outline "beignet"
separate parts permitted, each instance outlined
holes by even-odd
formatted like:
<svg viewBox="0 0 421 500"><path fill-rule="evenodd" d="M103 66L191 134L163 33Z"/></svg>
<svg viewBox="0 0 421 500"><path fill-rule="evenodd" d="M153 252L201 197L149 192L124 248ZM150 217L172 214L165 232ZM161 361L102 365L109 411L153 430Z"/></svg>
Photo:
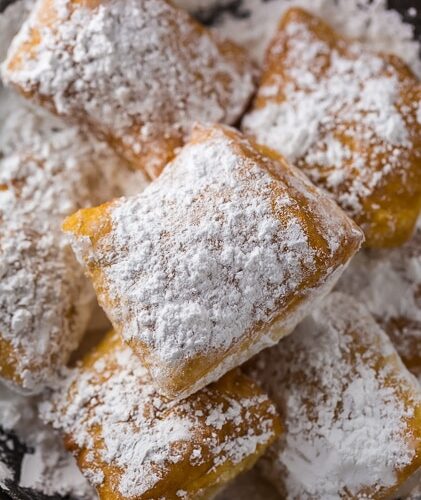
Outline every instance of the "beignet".
<svg viewBox="0 0 421 500"><path fill-rule="evenodd" d="M390 337L407 368L417 376L421 377L421 225L418 221L417 229L411 240L401 247L395 249L379 250L364 250L354 259L338 283L338 288L343 291L354 296L364 303L376 320Z"/></svg>
<svg viewBox="0 0 421 500"><path fill-rule="evenodd" d="M116 329L140 357L150 372L156 386L168 397L183 397L198 390L290 332L315 303L327 294L362 242L362 233L331 199L310 183L303 174L275 154L272 159L261 153L243 135L228 127L220 126L198 127L189 142L156 180L139 196L117 200L94 208L82 210L64 220L63 230L71 234L72 246L93 282L100 303Z"/></svg>
<svg viewBox="0 0 421 500"><path fill-rule="evenodd" d="M66 363L71 353L77 346L86 328L95 295L60 228L63 218L77 209L122 194L117 178L124 171L123 162L109 147L87 137L74 127L67 127L58 119L41 110L34 110L10 95L2 93L2 110L7 99L14 112L0 118L0 378L13 388L25 392L38 392L46 386L59 368ZM139 174L133 174L126 168L127 182L136 183Z"/></svg>
<svg viewBox="0 0 421 500"><path fill-rule="evenodd" d="M243 119L243 130L261 143L279 152L305 172L311 180L331 193L335 199L364 230L367 245L373 247L388 247L401 245L411 237L421 206L421 86L409 68L396 56L372 53L359 43L343 38L320 19L298 8L292 8L286 12L267 52L265 68L252 111Z"/></svg>
<svg viewBox="0 0 421 500"><path fill-rule="evenodd" d="M295 332L276 346L264 351L252 362L249 371L273 399L285 423L285 432L260 461L262 472L274 483L283 497L289 500L380 499L403 497L420 478L421 456L421 394L418 382L405 368L387 336L364 307L349 296L333 292L327 299L324 305L300 324Z"/></svg>
<svg viewBox="0 0 421 500"><path fill-rule="evenodd" d="M194 121L219 122L233 124L238 121L254 91L254 69L243 50L197 23L184 11L163 0L38 0L30 17L13 42L3 67L3 79L24 95L34 99L67 119L77 120L107 139L112 146L135 166L154 178L174 155L174 149L182 145Z"/></svg>
<svg viewBox="0 0 421 500"><path fill-rule="evenodd" d="M67 448L72 451L82 472L96 486L100 499L117 500L165 499L170 500L208 498L238 473L251 466L282 430L273 405L261 390L237 370L228 374L219 381L178 403L170 402L158 394L151 385L147 372L140 361L115 333L110 332L98 347L85 357L82 364L57 390L50 401L44 403L41 409L42 416L63 432Z"/></svg>

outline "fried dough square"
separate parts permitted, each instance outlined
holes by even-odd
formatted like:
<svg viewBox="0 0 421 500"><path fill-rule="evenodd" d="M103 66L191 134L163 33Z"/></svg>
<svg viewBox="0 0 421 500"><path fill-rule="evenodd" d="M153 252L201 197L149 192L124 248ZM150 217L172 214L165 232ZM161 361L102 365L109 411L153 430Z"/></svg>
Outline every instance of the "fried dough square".
<svg viewBox="0 0 421 500"><path fill-rule="evenodd" d="M403 497L420 479L421 455L421 391L417 381L404 366L388 337L363 305L348 296L336 292L329 296L323 306L301 323L295 332L276 346L264 351L251 362L249 371L276 404L285 424L285 433L267 452L260 463L262 472L278 489L283 497L296 500L323 499L378 499Z"/></svg>
<svg viewBox="0 0 421 500"><path fill-rule="evenodd" d="M61 223L65 217L81 207L99 203L124 193L124 183L130 183L133 189L139 182L139 191L144 180L139 172L133 173L109 146L87 136L75 127L68 127L63 121L41 109L33 109L20 99L8 95L13 111L0 122L0 379L16 391L27 393L40 392L49 383L60 368L67 363L71 353L77 346L86 329L95 299L95 294L89 281L85 276L61 230Z"/></svg>
<svg viewBox="0 0 421 500"><path fill-rule="evenodd" d="M160 176L139 196L121 199L90 209L84 209L66 219L62 228L70 234L72 246L93 282L100 303L118 332L140 357L158 388L169 397L184 397L203 387L290 332L315 303L328 293L362 242L362 232L331 199L310 183L303 174L276 155L272 159L264 155L237 131L225 126L198 126L189 142Z"/></svg>
<svg viewBox="0 0 421 500"><path fill-rule="evenodd" d="M243 130L261 143L279 152L305 172L313 182L327 190L339 204L364 230L367 247L387 247L398 246L410 239L421 207L421 85L409 68L396 56L373 53L357 42L348 40L338 34L322 20L299 8L292 8L285 13L267 52L265 68L252 110L243 120Z"/></svg>
<svg viewBox="0 0 421 500"><path fill-rule="evenodd" d="M239 120L255 89L255 69L243 50L203 27L182 10L163 0L38 0L30 17L13 42L3 67L3 80L25 96L35 100L68 120L77 121L97 133L137 168L154 178L174 155L174 150L183 144L195 120L233 124Z"/></svg>
<svg viewBox="0 0 421 500"><path fill-rule="evenodd" d="M135 500L164 498L169 500L207 498L223 487L226 482L252 465L281 432L281 425L273 405L262 391L238 370L229 373L216 383L180 402L170 402L156 392L152 386L147 372L139 360L117 334L111 332L92 352L86 355L81 365L58 387L51 400L43 404L41 411L44 418L64 433L66 447L73 452L81 470L97 490L101 499L114 500L130 499Z"/></svg>

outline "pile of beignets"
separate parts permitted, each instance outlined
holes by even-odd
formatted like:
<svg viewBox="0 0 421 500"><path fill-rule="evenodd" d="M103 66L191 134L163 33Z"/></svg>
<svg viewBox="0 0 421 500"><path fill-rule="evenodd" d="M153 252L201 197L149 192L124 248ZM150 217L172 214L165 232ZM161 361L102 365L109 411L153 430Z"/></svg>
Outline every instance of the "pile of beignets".
<svg viewBox="0 0 421 500"><path fill-rule="evenodd" d="M295 6L285 12L268 48L263 69L259 69L244 50L205 27L167 0L39 0L10 46L1 74L3 82L21 96L19 120L33 122L33 134L17 145L1 148L0 164L0 377L9 387L25 394L41 394L40 417L59 431L83 473L103 500L180 499L212 498L234 477L255 465L285 499L381 499L405 497L421 482L421 389L415 376L421 374L421 252L417 222L421 207L421 82L397 56L371 52L359 42L344 38L321 19ZM78 349L97 300L114 328L87 349Z"/></svg>

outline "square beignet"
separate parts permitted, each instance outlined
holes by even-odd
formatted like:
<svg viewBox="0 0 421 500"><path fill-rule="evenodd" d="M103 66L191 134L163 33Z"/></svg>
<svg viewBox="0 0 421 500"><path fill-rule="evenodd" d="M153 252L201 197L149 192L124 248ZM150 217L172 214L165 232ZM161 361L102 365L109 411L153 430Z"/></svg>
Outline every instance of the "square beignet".
<svg viewBox="0 0 421 500"><path fill-rule="evenodd" d="M38 392L48 384L58 369L66 363L71 353L77 346L87 325L95 295L60 228L61 223L65 216L81 207L100 202L123 193L117 186L118 173L123 172L122 160L108 147L88 138L74 127L66 127L59 119L39 110L33 110L8 93L1 97L2 111L7 99L14 112L0 118L0 378L13 388L25 392ZM134 181L139 174L131 174L127 167L128 179Z"/></svg>
<svg viewBox="0 0 421 500"><path fill-rule="evenodd" d="M371 250L364 250L354 259L338 283L338 289L354 296L364 303L371 313L389 336L407 368L419 378L421 374L421 221L419 221L414 235L411 240L401 247L395 249Z"/></svg>
<svg viewBox="0 0 421 500"><path fill-rule="evenodd" d="M421 88L419 82L408 67L396 56L372 53L360 43L343 38L320 19L298 8L287 10L267 52L265 68L252 110L243 120L243 130L261 143L279 152L305 172L311 180L331 193L336 201L364 230L367 245L373 247L387 247L401 245L411 237L421 206Z"/></svg>
<svg viewBox="0 0 421 500"><path fill-rule="evenodd" d="M180 402L170 402L158 394L152 386L147 372L140 361L115 333L110 332L100 344L84 358L82 365L59 386L50 401L44 403L41 408L42 417L64 433L66 446L75 455L78 465L87 478L97 489L100 498L110 500L137 499L189 499L208 498L232 478L252 465L281 432L281 425L273 405L261 390L237 370L228 374L216 383Z"/></svg>
<svg viewBox="0 0 421 500"><path fill-rule="evenodd" d="M377 324L365 307L343 294L333 293L327 299L324 305L300 324L294 333L274 347L263 352L253 360L247 371L264 388L275 403L285 424L285 432L260 461L262 471L279 490L283 498L290 500L379 499L403 497L420 478L421 456L421 394L418 382L405 368L387 336Z"/></svg>
<svg viewBox="0 0 421 500"><path fill-rule="evenodd" d="M240 118L254 91L255 70L243 50L197 23L184 11L163 0L38 0L30 17L13 42L3 67L3 80L27 97L32 98L68 119L77 120L107 139L112 146L135 166L154 178L174 155L174 149L182 145L195 120L233 124Z"/></svg>
<svg viewBox="0 0 421 500"><path fill-rule="evenodd" d="M363 234L331 199L310 183L305 176L278 156L270 158L262 154L242 135L227 126L197 126L190 141L152 184L139 196L124 198L94 208L82 210L64 220L63 230L71 234L72 246L93 282L100 303L116 329L140 357L160 390L169 397L183 397L198 390L290 332L311 307L329 291L362 242Z"/></svg>

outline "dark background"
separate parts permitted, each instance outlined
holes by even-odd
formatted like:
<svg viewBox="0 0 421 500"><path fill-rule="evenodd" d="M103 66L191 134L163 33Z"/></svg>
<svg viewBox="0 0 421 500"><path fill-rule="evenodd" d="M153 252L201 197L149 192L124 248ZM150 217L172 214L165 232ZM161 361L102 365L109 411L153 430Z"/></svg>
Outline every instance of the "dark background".
<svg viewBox="0 0 421 500"><path fill-rule="evenodd" d="M17 440L16 436L12 434L6 433L0 427L0 458L11 470L15 471L15 477L13 482L6 482L10 490L7 492L0 488L0 500L64 500L63 496L49 497L25 488L18 487L21 462L25 453L29 450ZM388 7L394 9L401 13L405 21L414 25L415 29L415 37L421 41L421 0L388 0ZM216 7L203 11L198 11L195 16L202 22L207 25L211 25L217 23L222 13L226 12L234 17L241 18L247 17L250 13L242 5L242 0L234 0L225 7ZM0 0L0 13L4 11L6 7L16 0ZM417 16L413 17L408 15L408 8L414 7L418 9ZM12 452L5 442L11 438L14 443ZM261 0L267 2L269 7L270 0ZM65 500L71 500L67 496Z"/></svg>

